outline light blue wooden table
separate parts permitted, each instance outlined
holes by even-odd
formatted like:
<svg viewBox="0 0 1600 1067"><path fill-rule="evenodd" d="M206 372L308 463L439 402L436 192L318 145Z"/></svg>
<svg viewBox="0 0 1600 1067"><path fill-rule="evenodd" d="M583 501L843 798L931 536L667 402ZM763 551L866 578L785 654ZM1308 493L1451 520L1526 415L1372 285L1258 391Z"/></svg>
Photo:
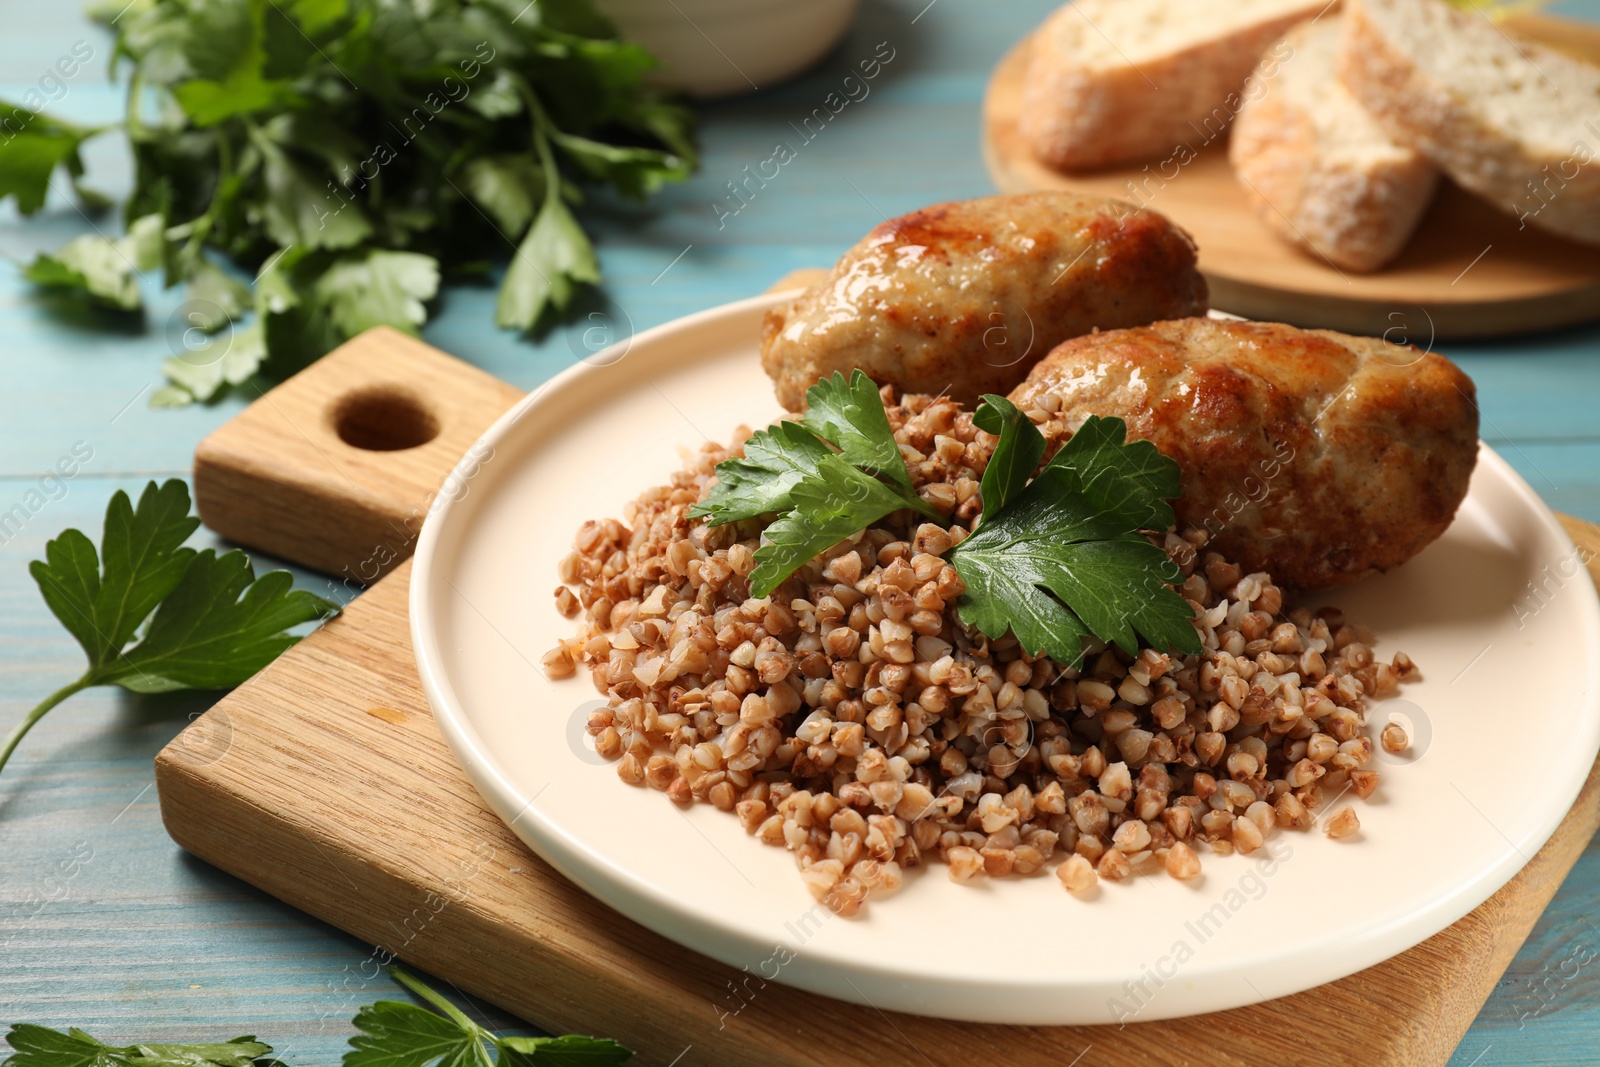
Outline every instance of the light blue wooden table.
<svg viewBox="0 0 1600 1067"><path fill-rule="evenodd" d="M0 781L0 1021L79 1026L116 1041L258 1033L299 1065L335 1064L357 1005L396 994L387 979L369 981L357 970L370 948L184 855L162 831L153 786L151 757L210 700L137 698L100 689L73 698L30 736ZM979 104L987 72L1008 46L1050 10L1050 0L866 0L859 23L826 66L782 88L704 109L704 170L645 209L602 201L587 213L599 239L613 328L637 330L760 290L794 267L825 265L883 217L936 201L991 193L977 149ZM147 408L177 297L152 290L145 328L110 333L50 319L8 264L0 263L0 513L24 497L45 470L75 448L93 450L82 471L0 546L0 730L81 669L80 651L49 615L25 569L50 537L69 525L97 531L109 493L157 476L187 476L195 442L238 410L237 401L173 412ZM1558 509L1600 521L1600 325L1507 341L1443 346L1479 383L1484 436ZM1469 1032L1453 1060L1460 1067L1600 1063L1600 928L1592 919L1600 890L1600 847L1591 846ZM0 5L0 98L19 98L74 41L89 41L97 54L55 109L82 122L116 118L122 93L105 80L108 38L80 15L75 0L4 0ZM536 344L492 327L492 289L452 289L424 334L429 341L523 387L532 387L585 352L578 329L559 330ZM737 215L717 221L726 183L767 157L858 61L886 40L895 54L862 101L850 105ZM88 228L76 211L63 200L25 225L0 208L0 255L20 261ZM120 143L92 145L87 163L98 187L125 192L129 175ZM1555 11L1600 21L1600 0L1566 0ZM646 1048L637 1062L664 1065L672 1053ZM1390 1025L1376 1004L1372 1025Z"/></svg>

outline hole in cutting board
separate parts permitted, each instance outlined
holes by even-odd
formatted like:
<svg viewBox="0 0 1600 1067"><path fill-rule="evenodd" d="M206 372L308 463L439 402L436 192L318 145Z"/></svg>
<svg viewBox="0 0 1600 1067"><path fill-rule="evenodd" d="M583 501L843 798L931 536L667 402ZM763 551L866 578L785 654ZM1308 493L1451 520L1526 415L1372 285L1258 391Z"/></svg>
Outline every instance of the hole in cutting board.
<svg viewBox="0 0 1600 1067"><path fill-rule="evenodd" d="M359 449L375 451L396 451L417 447L431 441L439 432L439 421L416 397L398 388L378 387L350 393L339 400L333 412L333 425L339 437L346 443Z"/></svg>

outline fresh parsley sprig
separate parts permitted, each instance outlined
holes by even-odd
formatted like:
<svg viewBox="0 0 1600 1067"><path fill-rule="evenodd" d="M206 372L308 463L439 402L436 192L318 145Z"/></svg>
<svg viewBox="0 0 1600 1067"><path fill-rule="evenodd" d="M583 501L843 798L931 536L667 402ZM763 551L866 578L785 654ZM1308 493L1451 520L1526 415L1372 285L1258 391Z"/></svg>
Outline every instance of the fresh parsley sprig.
<svg viewBox="0 0 1600 1067"><path fill-rule="evenodd" d="M786 511L792 506L794 489L808 476L816 474L821 462L834 454L827 444L800 423L782 421L755 433L745 442L743 457L726 460L716 467L718 479L705 499L691 508L691 517L708 517L712 526L754 518L770 513Z"/></svg>
<svg viewBox="0 0 1600 1067"><path fill-rule="evenodd" d="M914 495L909 488L893 487L845 461L841 456L830 455L820 459L815 470L799 481L790 494L789 510L770 523L763 532L763 544L755 551L756 567L750 578L752 594L760 598L768 595L809 560L854 533L911 504ZM915 509L939 518L930 506L923 505Z"/></svg>
<svg viewBox="0 0 1600 1067"><path fill-rule="evenodd" d="M230 1041L180 1044L138 1044L127 1046L109 1046L76 1027L63 1032L32 1024L15 1024L7 1034L7 1041L15 1051L5 1062L6 1067L262 1067L279 1062L266 1060L274 1049L250 1036L241 1036Z"/></svg>
<svg viewBox="0 0 1600 1067"><path fill-rule="evenodd" d="M533 1037L500 1036L476 1024L446 998L397 965L387 969L392 978L438 1011L407 1002L379 1001L361 1008L352 1023L361 1031L349 1039L351 1050L342 1057L343 1067L615 1067L628 1061L633 1052L613 1041L585 1036ZM6 1035L14 1052L5 1062L6 1067L281 1067L270 1046L249 1035L220 1043L106 1045L76 1027L64 1032L30 1024L15 1024Z"/></svg>
<svg viewBox="0 0 1600 1067"><path fill-rule="evenodd" d="M767 596L804 563L851 534L869 526L897 510L909 508L943 523L944 517L916 494L875 384L858 369L847 379L839 372L814 384L807 393L808 409L799 423L784 421L753 435L745 444L745 457L718 464L718 480L705 500L692 507L690 516L710 518L712 526L778 512L765 531L765 542L756 552L757 566L750 579L754 596Z"/></svg>
<svg viewBox="0 0 1600 1067"><path fill-rule="evenodd" d="M236 549L222 554L183 547L200 522L190 515L190 492L180 479L160 484L149 482L135 507L125 491L116 491L108 505L100 550L78 529L68 529L46 545L46 560L33 562L29 569L51 611L82 647L89 664L81 676L49 696L26 715L0 746L0 770L27 732L52 708L84 688L114 684L140 694L190 689L226 689L241 684L297 641L289 628L337 613L337 605L309 592L292 589L292 575L282 570L256 577L247 556Z"/></svg>
<svg viewBox="0 0 1600 1067"><path fill-rule="evenodd" d="M1047 442L1028 418L1004 397L988 395L974 415L975 425L999 438L980 486L985 512L975 531L945 554L968 588L956 604L960 619L994 639L1011 632L1030 654L1045 653L1064 667L1081 664L1087 642L1095 638L1134 654L1141 638L1152 646L1194 653L1201 648L1188 603L1171 588L1182 574L1140 530L1167 530L1176 520L1167 500L1179 494L1178 466L1147 441L1128 441L1123 420L1091 416L1040 470ZM808 391L808 411L800 423L782 422L749 438L743 456L718 465L718 481L690 513L715 525L769 515L750 582L753 596L767 596L806 562L850 535L903 508L912 508L947 526L947 519L916 496L875 385L858 369L847 382L839 373Z"/></svg>
<svg viewBox="0 0 1600 1067"><path fill-rule="evenodd" d="M29 281L82 302L131 313L142 308L137 273L162 267L167 285L186 284L185 345L194 349L164 362L170 383L152 399L168 406L212 397L258 374L283 378L372 324L416 333L445 272L481 276L493 261L509 261L495 309L501 327L529 330L601 278L594 248L569 207L581 199L578 182L600 183L636 199L689 175L696 165L692 114L641 83L655 61L643 48L623 40L590 0L98 0L91 13L116 31L112 62L131 66L123 122L87 127L1 101L0 201L12 195L24 216L40 210L59 169L89 208L105 209L107 199L82 186L84 142L115 129L125 133L133 159L134 187L123 208L127 237L81 236L24 268ZM253 310L254 321L195 349L190 335L217 333ZM253 290L228 274L221 256L257 277Z"/></svg>
<svg viewBox="0 0 1600 1067"><path fill-rule="evenodd" d="M389 967L391 977L438 1010L442 1015L412 1003L380 1001L362 1008L353 1021L361 1032L350 1039L352 1050L343 1056L343 1067L424 1067L437 1063L443 1067L611 1067L628 1061L633 1052L611 1040L584 1036L534 1037L499 1036L475 1023L449 1001L400 967Z"/></svg>
<svg viewBox="0 0 1600 1067"><path fill-rule="evenodd" d="M1044 652L1064 667L1081 663L1085 643L1091 636L1135 654L1141 637L1152 647L1196 653L1202 649L1188 603L1170 587L1183 577L1164 551L1138 532L1146 529L1165 530L1175 519L1166 499L1179 495L1178 466L1147 441L1127 442L1123 420L1091 416L1030 482L1013 462L996 481L1006 503L988 517L946 556L968 589L956 604L962 620L994 639L1011 632L1029 653ZM1000 426L996 455L1042 455L1043 436L1003 397L985 396L980 425Z"/></svg>
<svg viewBox="0 0 1600 1067"><path fill-rule="evenodd" d="M1129 479L1145 504L1135 529L1165 530L1175 524L1175 514L1167 501L1180 494L1180 473L1176 463L1161 453L1149 440L1126 441L1126 423L1119 418L1089 417L1059 450L1043 470L1072 468L1087 482L1105 468ZM1027 483L1047 447L1042 434L1019 409L1004 397L986 393L974 416L974 424L999 438L981 485L984 516L997 515Z"/></svg>

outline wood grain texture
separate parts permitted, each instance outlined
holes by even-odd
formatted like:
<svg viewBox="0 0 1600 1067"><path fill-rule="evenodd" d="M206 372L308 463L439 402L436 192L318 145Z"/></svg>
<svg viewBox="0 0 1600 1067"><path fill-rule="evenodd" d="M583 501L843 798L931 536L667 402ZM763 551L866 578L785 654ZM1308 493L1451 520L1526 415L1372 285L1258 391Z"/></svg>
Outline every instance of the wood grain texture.
<svg viewBox="0 0 1600 1067"><path fill-rule="evenodd" d="M446 477L490 422L523 395L520 390L411 337L386 327L366 331L263 396L200 442L195 452L193 481L196 507L204 523L223 537L355 583L373 582L409 555L429 506Z"/></svg>
<svg viewBox="0 0 1600 1067"><path fill-rule="evenodd" d="M1164 1063L1174 1047L1218 1065L1293 1061L1310 1026L1327 1063L1444 1064L1600 822L1600 764L1556 835L1516 878L1472 914L1409 952L1336 983L1266 1004L1195 1018L1114 1027L997 1027L890 1015L764 982L669 942L604 907L543 864L485 806L448 752L419 688L406 618L410 563L403 563L328 624L210 711L157 756L156 775L163 822L185 849L282 899L547 1029L601 1032L641 1049L697 1048L702 1064L864 1065L903 1061L923 1044L972 1063L997 1054L1015 1064L1060 1064L1092 1046L1105 1064ZM340 376L325 381L348 390L365 361L387 366L386 337L347 345ZM310 525L316 514L302 497L311 475L279 470L289 514ZM366 486L374 511L397 508L420 483L395 479ZM1568 519L1600 576L1600 528ZM429 403L466 412L446 375L437 379ZM448 366L451 357L417 350L410 356L427 374ZM1368 1014L1379 1005L1395 1025L1373 1029ZM320 453L300 457L317 470L341 458ZM487 400L476 414L485 426L498 412ZM325 449L355 451L336 437ZM277 404L274 391L250 409Z"/></svg>
<svg viewBox="0 0 1600 1067"><path fill-rule="evenodd" d="M1503 335L1600 319L1600 250L1529 227L1446 181L1402 255L1383 270L1365 275L1345 271L1278 238L1251 209L1228 162L1226 138L1199 131L1189 145L1175 147L1169 157L1077 175L1058 172L1037 160L1018 129L1030 49L1026 38L997 65L984 100L983 153L990 174L1003 191L1063 189L1120 198L1166 214L1195 237L1214 306L1250 318L1378 336L1398 328L1446 339ZM1542 42L1560 41L1565 50L1600 63L1600 28L1536 15L1507 21L1507 30Z"/></svg>

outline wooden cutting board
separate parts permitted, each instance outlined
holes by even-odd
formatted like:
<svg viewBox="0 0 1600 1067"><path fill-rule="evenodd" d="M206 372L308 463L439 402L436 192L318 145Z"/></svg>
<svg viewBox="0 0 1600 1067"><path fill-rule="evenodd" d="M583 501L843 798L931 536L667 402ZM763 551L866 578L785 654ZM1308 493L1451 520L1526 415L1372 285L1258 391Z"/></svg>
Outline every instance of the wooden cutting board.
<svg viewBox="0 0 1600 1067"><path fill-rule="evenodd" d="M1195 236L1215 307L1249 318L1336 329L1428 347L1431 340L1521 333L1600 319L1600 247L1579 244L1528 226L1447 181L1399 259L1379 272L1364 275L1340 269L1281 240L1251 209L1228 161L1226 137L1197 132L1188 150L1132 165L1079 174L1063 174L1038 161L1018 131L1031 42L1026 38L997 65L986 93L983 112L983 152L989 173L1002 192L1062 189L1122 199L1167 215ZM1528 14L1506 20L1507 31L1600 64L1600 25Z"/></svg>
<svg viewBox="0 0 1600 1067"><path fill-rule="evenodd" d="M1206 1016L1117 1027L1014 1027L971 1025L876 1011L772 984L679 947L592 900L531 854L481 800L446 748L419 687L407 624L408 555L430 497L471 441L519 395L516 390L412 338L374 329L263 396L198 448L193 482L202 519L226 537L339 576L390 572L331 621L196 721L157 756L156 776L163 819L174 840L200 858L550 1031L606 1034L638 1050L641 1067L959 1064L1255 1067L1316 1061L1331 1065L1444 1064L1600 822L1600 766L1551 840L1508 885L1460 922L1396 958L1335 983L1268 1003ZM1600 528L1565 519L1600 581ZM1026 951L1025 938L1000 936L999 951ZM329 595L348 600L347 586L335 578Z"/></svg>

